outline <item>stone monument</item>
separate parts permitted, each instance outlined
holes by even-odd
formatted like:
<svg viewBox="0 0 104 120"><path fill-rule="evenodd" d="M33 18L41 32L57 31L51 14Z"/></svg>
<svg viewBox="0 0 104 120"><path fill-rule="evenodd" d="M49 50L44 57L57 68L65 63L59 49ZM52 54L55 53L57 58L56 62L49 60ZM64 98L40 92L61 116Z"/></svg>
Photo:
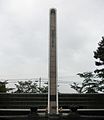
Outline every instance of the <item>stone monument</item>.
<svg viewBox="0 0 104 120"><path fill-rule="evenodd" d="M50 12L50 34L49 43L50 41L49 46L50 44L49 49L49 76L48 91L48 113L51 114L58 114L58 99L57 84L57 53L56 49L57 51L56 46L57 48L56 41L56 11L55 9L51 9Z"/></svg>

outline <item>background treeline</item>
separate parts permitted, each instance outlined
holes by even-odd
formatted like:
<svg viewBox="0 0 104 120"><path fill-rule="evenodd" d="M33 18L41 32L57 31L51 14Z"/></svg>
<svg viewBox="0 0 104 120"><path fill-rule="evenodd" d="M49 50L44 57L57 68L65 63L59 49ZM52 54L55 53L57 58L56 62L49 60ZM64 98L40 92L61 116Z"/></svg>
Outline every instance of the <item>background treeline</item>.
<svg viewBox="0 0 104 120"><path fill-rule="evenodd" d="M40 88L37 84L37 82L34 82L29 80L27 81L18 81L16 85L15 83L15 88L9 88L7 87L8 81L0 82L0 92L5 93L9 92L14 93L47 93L48 91L48 87L46 83L42 86Z"/></svg>

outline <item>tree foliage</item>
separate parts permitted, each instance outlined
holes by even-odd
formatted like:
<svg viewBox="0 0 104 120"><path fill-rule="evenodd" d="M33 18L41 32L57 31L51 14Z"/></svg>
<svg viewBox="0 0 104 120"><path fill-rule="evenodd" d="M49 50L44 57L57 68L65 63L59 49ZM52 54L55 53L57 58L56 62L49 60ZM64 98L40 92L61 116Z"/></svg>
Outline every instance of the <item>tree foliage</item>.
<svg viewBox="0 0 104 120"><path fill-rule="evenodd" d="M38 88L38 92L41 93L48 93L48 86L44 86L40 88Z"/></svg>
<svg viewBox="0 0 104 120"><path fill-rule="evenodd" d="M97 85L99 85L99 81L97 80L95 80L95 75L91 72L86 72L82 73L78 73L77 75L78 75L82 78L84 79L82 83L81 84L77 84L79 83L73 82L73 84L71 85L71 89L72 88L78 92L79 93L98 93L99 86Z"/></svg>
<svg viewBox="0 0 104 120"><path fill-rule="evenodd" d="M99 91L104 92L104 37L102 37L102 40L98 43L98 47L96 51L94 51L94 58L96 59L95 64L98 68L94 71L99 78L100 78L99 83Z"/></svg>
<svg viewBox="0 0 104 120"><path fill-rule="evenodd" d="M38 86L36 82L33 82L29 80L30 81L18 81L17 85L16 83L15 85L17 90L13 93L47 93L48 89L48 87L46 86L42 86L41 88L39 87Z"/></svg>
<svg viewBox="0 0 104 120"><path fill-rule="evenodd" d="M13 88L9 88L5 86L9 83L8 82L6 79L4 82L0 81L0 93L5 93L10 91L14 89Z"/></svg>
<svg viewBox="0 0 104 120"><path fill-rule="evenodd" d="M100 79L101 77L103 81L104 77L104 37L102 37L102 40L98 43L98 47L96 51L94 51L94 58L96 59L95 64L95 65L99 67L99 69L96 69L95 72ZM101 67L102 65L102 69Z"/></svg>
<svg viewBox="0 0 104 120"><path fill-rule="evenodd" d="M37 88L37 84L36 83L32 83L32 81L28 80L30 81L23 81L25 82L21 81L18 81L18 84L15 84L17 91L16 89L15 93L37 93L38 89Z"/></svg>
<svg viewBox="0 0 104 120"><path fill-rule="evenodd" d="M98 47L96 51L94 51L94 57L96 60L95 59L95 64L97 67L97 68L94 72L94 74L90 73L92 72L79 73L78 75L82 78L84 78L83 82L82 82L80 86L79 84L74 82L71 86L71 88L75 89L78 93L94 93L99 92L103 93L104 91L104 37L102 37L102 40L98 43ZM96 76L96 80L95 78Z"/></svg>

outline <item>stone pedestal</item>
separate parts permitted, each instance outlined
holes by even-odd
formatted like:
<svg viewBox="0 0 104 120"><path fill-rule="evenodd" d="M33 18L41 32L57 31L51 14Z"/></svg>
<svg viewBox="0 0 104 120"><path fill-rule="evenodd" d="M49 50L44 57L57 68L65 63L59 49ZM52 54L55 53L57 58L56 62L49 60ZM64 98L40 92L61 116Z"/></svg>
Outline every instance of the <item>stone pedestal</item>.
<svg viewBox="0 0 104 120"><path fill-rule="evenodd" d="M49 120L61 120L61 116L58 114L49 114L48 119Z"/></svg>

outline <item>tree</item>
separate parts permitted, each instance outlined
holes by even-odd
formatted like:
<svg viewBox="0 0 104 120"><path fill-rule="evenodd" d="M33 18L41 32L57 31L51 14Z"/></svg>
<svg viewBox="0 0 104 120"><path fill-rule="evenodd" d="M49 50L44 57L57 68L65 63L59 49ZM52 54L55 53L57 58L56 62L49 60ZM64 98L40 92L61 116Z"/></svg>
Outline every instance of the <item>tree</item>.
<svg viewBox="0 0 104 120"><path fill-rule="evenodd" d="M94 51L94 58L96 59L95 64L99 69L97 69L93 72L96 74L93 74L89 72L89 73L87 72L79 74L78 75L82 78L84 78L84 80L80 86L79 84L74 82L71 86L71 88L75 89L78 93L84 93L84 92L88 93L101 92L101 93L104 92L104 37L102 37L102 40L98 43L98 47L96 51ZM95 80L95 75L96 77L97 80Z"/></svg>
<svg viewBox="0 0 104 120"><path fill-rule="evenodd" d="M48 82L46 82L42 84L42 79L40 77L39 80L35 82L39 82L38 89L38 93L48 93Z"/></svg>
<svg viewBox="0 0 104 120"><path fill-rule="evenodd" d="M95 80L95 75L91 72L85 72L83 73L78 73L77 75L81 76L80 77L84 79L82 83L80 84L79 84L75 82L73 82L73 85L72 83L71 88L75 89L78 93L98 93L98 90L99 86L98 88L99 82L98 80Z"/></svg>
<svg viewBox="0 0 104 120"><path fill-rule="evenodd" d="M10 91L14 89L12 88L7 88L6 86L8 83L6 79L4 82L1 82L0 80L0 93L5 93Z"/></svg>
<svg viewBox="0 0 104 120"><path fill-rule="evenodd" d="M102 40L98 43L98 47L96 51L94 51L94 58L98 61L95 61L95 65L101 67L99 66L103 66L104 67L104 37L102 37ZM97 76L100 78L104 79L104 68L100 68L101 69L96 69L95 72L96 74L97 72Z"/></svg>
<svg viewBox="0 0 104 120"><path fill-rule="evenodd" d="M48 82L46 82L45 81L44 86L37 88L39 89L39 93L48 93Z"/></svg>
<svg viewBox="0 0 104 120"><path fill-rule="evenodd" d="M28 80L30 81L23 81L25 82L21 81L18 81L18 84L15 84L17 91L16 89L15 93L37 93L38 92L37 85L38 84L31 82L33 81Z"/></svg>
<svg viewBox="0 0 104 120"><path fill-rule="evenodd" d="M95 65L99 67L99 69L97 69L94 71L99 78L100 78L99 81L100 81L99 84L99 91L104 92L104 37L102 37L102 40L98 43L98 47L96 51L94 51L94 58L96 59L95 64Z"/></svg>
<svg viewBox="0 0 104 120"><path fill-rule="evenodd" d="M48 93L48 86L44 86L40 88L38 88L40 94L41 93Z"/></svg>
<svg viewBox="0 0 104 120"><path fill-rule="evenodd" d="M18 84L15 84L17 90L13 93L47 93L48 91L48 86L46 86L38 87L37 83L35 82L33 82L29 80L30 81L24 81L24 82L22 81L18 81Z"/></svg>

